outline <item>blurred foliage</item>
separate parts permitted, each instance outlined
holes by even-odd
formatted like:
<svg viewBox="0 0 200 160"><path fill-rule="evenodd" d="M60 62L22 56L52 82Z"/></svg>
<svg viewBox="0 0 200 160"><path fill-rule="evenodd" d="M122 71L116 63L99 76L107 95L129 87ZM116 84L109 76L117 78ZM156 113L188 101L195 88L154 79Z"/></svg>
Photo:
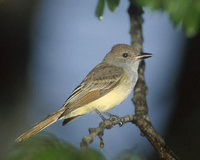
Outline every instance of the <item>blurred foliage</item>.
<svg viewBox="0 0 200 160"><path fill-rule="evenodd" d="M98 0L98 2L96 10L96 15L100 21L101 20L102 20L105 7L105 0Z"/></svg>
<svg viewBox="0 0 200 160"><path fill-rule="evenodd" d="M96 9L96 15L100 21L101 20L102 20L104 12L105 6L105 2L107 2L108 8L111 12L114 12L115 10L119 5L120 4L120 0L98 0L98 3Z"/></svg>
<svg viewBox="0 0 200 160"><path fill-rule="evenodd" d="M161 10L165 11L169 14L170 18L175 26L176 26L180 25L185 33L189 36L193 36L199 32L200 28L200 0L136 0L137 4L141 5L142 6L147 6L152 10Z"/></svg>
<svg viewBox="0 0 200 160"><path fill-rule="evenodd" d="M76 148L71 145L67 144L64 140L60 140L54 136L48 134L44 136L35 136L31 138L25 142L20 144L15 144L13 150L7 159L8 160L95 160L104 160L105 158L98 152L94 150L90 150L83 152L82 152Z"/></svg>
<svg viewBox="0 0 200 160"><path fill-rule="evenodd" d="M61 139L59 139L53 135L46 132L42 132L46 134L42 134L39 136L34 136L24 142L19 144L15 144L13 147L13 151L10 154L6 160L105 160L105 157L99 152L93 149L90 149L84 152L79 149L78 149ZM112 159L114 160L118 159L119 160L145 160L136 154L134 154L131 152L127 152L116 156Z"/></svg>
<svg viewBox="0 0 200 160"><path fill-rule="evenodd" d="M130 2L135 3L140 6L143 7L147 7L151 9L152 10L159 10L164 11L168 13L171 20L175 26L181 26L181 27L186 34L186 35L190 36L194 36L195 35L199 32L200 28L200 0L130 0ZM105 5L105 0L98 0L98 4L96 10L96 16L101 20L103 16ZM108 8L112 13L117 8L120 2L119 0L106 0L108 7Z"/></svg>
<svg viewBox="0 0 200 160"><path fill-rule="evenodd" d="M143 157L145 156L142 156L132 152L133 151L128 151L124 152L120 153L121 154L117 156L111 159L115 160L145 160L147 159Z"/></svg>
<svg viewBox="0 0 200 160"><path fill-rule="evenodd" d="M114 12L117 7L119 6L120 2L120 0L107 0L107 4L110 11L113 12Z"/></svg>

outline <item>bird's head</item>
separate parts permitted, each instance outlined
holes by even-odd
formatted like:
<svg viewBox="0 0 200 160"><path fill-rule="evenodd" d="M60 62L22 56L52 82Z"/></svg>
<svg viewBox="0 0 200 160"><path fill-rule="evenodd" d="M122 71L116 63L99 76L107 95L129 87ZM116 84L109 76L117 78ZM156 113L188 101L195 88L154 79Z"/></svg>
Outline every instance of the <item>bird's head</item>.
<svg viewBox="0 0 200 160"><path fill-rule="evenodd" d="M139 61L143 59L148 58L152 56L152 54L148 53L140 53L138 49L133 47L126 44L118 44L114 46L113 46L111 50L105 57L103 61L110 64L114 65L118 67L123 67L121 68L125 69L129 68L137 70L139 65Z"/></svg>

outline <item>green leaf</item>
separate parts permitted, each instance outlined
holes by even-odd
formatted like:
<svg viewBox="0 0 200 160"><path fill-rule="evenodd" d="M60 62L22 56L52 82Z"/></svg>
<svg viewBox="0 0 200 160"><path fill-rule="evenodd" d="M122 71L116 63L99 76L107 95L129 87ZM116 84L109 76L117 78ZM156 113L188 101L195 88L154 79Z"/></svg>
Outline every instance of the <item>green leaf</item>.
<svg viewBox="0 0 200 160"><path fill-rule="evenodd" d="M104 12L105 6L105 0L98 0L98 2L96 10L96 15L100 21L101 20L102 20Z"/></svg>
<svg viewBox="0 0 200 160"><path fill-rule="evenodd" d="M114 12L117 7L119 6L120 2L120 0L107 0L108 9L112 12Z"/></svg>
<svg viewBox="0 0 200 160"><path fill-rule="evenodd" d="M91 150L91 149L84 152L82 152L78 149L62 140L59 139L54 136L49 134L46 135L40 136L35 136L24 142L20 144L15 144L13 151L9 155L6 160L78 160L94 160L92 159L99 160L105 160L105 159L100 153L95 150Z"/></svg>
<svg viewBox="0 0 200 160"><path fill-rule="evenodd" d="M174 26L181 26L182 29L188 37L195 36L200 30L200 0L129 0L134 3L136 3L142 7L148 7L152 10L159 10L167 12Z"/></svg>

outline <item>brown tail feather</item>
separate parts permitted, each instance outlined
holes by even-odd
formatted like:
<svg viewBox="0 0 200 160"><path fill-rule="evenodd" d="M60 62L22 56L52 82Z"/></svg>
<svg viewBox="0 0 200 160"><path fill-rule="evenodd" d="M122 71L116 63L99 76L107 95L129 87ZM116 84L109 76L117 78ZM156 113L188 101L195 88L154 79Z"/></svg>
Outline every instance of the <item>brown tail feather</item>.
<svg viewBox="0 0 200 160"><path fill-rule="evenodd" d="M47 116L47 118L41 121L29 130L18 137L15 141L18 143L25 141L25 140L39 132L45 128L58 120L59 120L60 115L63 113L64 109L64 107L62 108L56 112L52 114Z"/></svg>

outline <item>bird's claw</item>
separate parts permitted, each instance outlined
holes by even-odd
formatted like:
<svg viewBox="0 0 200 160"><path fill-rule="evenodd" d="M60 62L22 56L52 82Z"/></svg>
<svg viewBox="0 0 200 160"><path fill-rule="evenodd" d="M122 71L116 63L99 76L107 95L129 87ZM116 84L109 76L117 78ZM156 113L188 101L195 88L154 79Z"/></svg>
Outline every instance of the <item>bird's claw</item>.
<svg viewBox="0 0 200 160"><path fill-rule="evenodd" d="M109 119L107 119L103 116L101 112L97 110L95 110L98 115L100 116L103 121L110 120L113 126L117 124L119 124L120 128L124 123L122 119L123 118L118 117L120 116L114 115L108 112L104 112L104 115L105 113L108 117L109 115Z"/></svg>
<svg viewBox="0 0 200 160"><path fill-rule="evenodd" d="M119 116L111 114L111 113L105 112L105 114L111 118L108 119L110 119L113 125L115 125L117 122L121 128L122 124L123 126L123 121Z"/></svg>

